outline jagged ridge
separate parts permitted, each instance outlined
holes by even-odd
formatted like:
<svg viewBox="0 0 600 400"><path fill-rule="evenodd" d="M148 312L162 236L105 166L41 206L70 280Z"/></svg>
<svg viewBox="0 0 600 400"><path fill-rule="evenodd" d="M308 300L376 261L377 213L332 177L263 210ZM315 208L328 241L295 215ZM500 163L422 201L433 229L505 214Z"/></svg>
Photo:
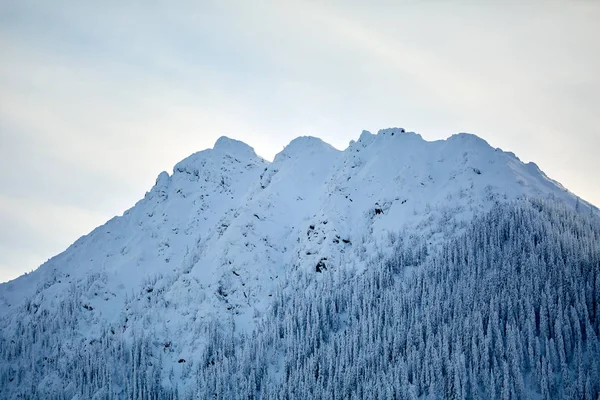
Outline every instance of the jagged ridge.
<svg viewBox="0 0 600 400"><path fill-rule="evenodd" d="M151 328L156 341L173 343L167 356L174 363L181 359L193 360L206 341L195 328L213 320L231 318L239 331L250 331L269 305L287 269L300 269L315 275L340 268L364 268L375 254L392 254L388 239L389 233L406 232L419 235L434 244L457 234L475 214L489 209L493 204L526 197L551 198L575 206L577 198L546 176L533 164L524 164L512 154L495 149L475 135L459 134L442 141L427 142L418 134L391 127L374 135L365 131L342 152L314 137L296 138L270 163L256 155L251 146L222 136L212 149L197 152L176 165L172 174L160 173L154 187L133 208L90 233L32 273L0 286L2 329L6 333L25 307L52 314L75 286L79 335L89 341L108 329L126 336ZM581 200L580 207L594 209Z"/></svg>

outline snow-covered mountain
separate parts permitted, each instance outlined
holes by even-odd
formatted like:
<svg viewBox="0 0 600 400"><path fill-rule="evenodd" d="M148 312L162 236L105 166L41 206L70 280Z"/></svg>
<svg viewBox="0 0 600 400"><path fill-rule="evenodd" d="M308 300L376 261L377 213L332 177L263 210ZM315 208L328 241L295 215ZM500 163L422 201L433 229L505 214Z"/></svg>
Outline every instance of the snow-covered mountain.
<svg viewBox="0 0 600 400"><path fill-rule="evenodd" d="M91 232L31 273L0 286L0 314L3 339L7 341L23 334L16 327L36 320L34 315L53 316L69 305L75 318L68 341L90 343L108 333L128 339L142 332L151 332L154 346L164 346L163 364L168 366L192 362L207 343L206 328L214 320L231 321L238 333L250 333L268 310L289 271L299 271L308 279L321 280L327 273L346 268L363 271L374 258L393 254L393 235L418 235L434 247L461 233L474 216L491 209L494 205L524 198L552 199L593 213L598 211L549 178L534 163L523 164L514 154L493 148L477 136L461 133L444 140L430 142L400 128L382 129L375 135L365 131L342 152L314 137L295 138L271 163L256 155L251 146L222 136L211 149L197 152L176 165L171 175L162 171L152 189L134 207Z"/></svg>

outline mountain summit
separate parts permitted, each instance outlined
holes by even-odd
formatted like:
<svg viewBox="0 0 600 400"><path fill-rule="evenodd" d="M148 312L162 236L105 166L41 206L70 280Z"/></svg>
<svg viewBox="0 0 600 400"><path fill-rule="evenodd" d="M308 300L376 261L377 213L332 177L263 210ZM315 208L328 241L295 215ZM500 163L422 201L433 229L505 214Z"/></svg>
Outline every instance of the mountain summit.
<svg viewBox="0 0 600 400"><path fill-rule="evenodd" d="M149 341L146 346L160 348L162 364L172 368L199 361L199 355L206 348L214 321L229 321L237 334L251 334L261 322L292 270L309 280L319 280L338 270L364 271L376 257L390 257L394 254L396 236L417 236L434 248L464 232L472 219L500 204L523 199L546 199L598 212L592 205L581 201L530 163L525 165L514 154L493 148L478 136L461 133L439 141L425 141L420 135L395 127L372 134L365 131L342 152L316 138L303 137L293 140L271 163L256 155L252 147L233 139L221 136L212 149L200 151L178 163L171 174L160 173L153 188L134 207L74 242L72 246L30 273L0 286L1 326L4 341L21 337L23 324L51 324L47 329L66 339L61 350L75 355L93 343L118 336L128 343L143 334ZM21 373L20 381L42 386L41 378L60 386L60 379L35 370ZM185 368L170 372L183 382L189 381ZM3 368L7 381L19 367ZM6 384L12 394L19 392L12 380ZM51 353L59 350L38 344Z"/></svg>

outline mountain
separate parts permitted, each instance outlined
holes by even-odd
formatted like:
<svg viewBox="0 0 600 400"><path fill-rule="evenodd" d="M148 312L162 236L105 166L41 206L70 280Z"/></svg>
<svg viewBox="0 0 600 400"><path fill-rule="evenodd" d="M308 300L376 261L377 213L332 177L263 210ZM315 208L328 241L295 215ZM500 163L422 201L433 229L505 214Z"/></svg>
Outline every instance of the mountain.
<svg viewBox="0 0 600 400"><path fill-rule="evenodd" d="M295 312L282 299L307 302L300 292L331 299L323 291L338 291L341 277L369 283L374 270L405 253L405 245L419 250L414 262L395 268L409 281L422 270L433 270L432 263L450 244L470 236L484 216L504 207L518 207L540 199L559 208L591 220L598 210L546 176L534 163L523 164L514 154L495 149L477 136L461 133L444 140L427 142L419 135L400 128L382 129L375 135L365 131L342 152L314 137L295 138L271 163L256 155L251 146L222 136L211 149L197 152L176 165L172 174L160 173L153 188L131 209L88 234L31 273L0 286L0 388L15 397L98 398L192 397L210 385L194 376L207 367L207 352L221 358L228 351L231 356L254 336L276 325L275 308ZM262 364L264 370L278 367L285 352L264 337L273 359ZM593 223L581 236L596 238ZM221 377L236 375L232 372L223 367ZM344 323L339 320L330 333L337 332ZM271 387L277 386L277 373L273 372ZM263 392L263 397L277 397L274 392ZM222 396L237 398L239 391ZM549 220L560 211L548 211ZM108 366L97 365L97 360L104 360ZM584 222L572 225L576 231ZM202 371L203 378L213 372Z"/></svg>

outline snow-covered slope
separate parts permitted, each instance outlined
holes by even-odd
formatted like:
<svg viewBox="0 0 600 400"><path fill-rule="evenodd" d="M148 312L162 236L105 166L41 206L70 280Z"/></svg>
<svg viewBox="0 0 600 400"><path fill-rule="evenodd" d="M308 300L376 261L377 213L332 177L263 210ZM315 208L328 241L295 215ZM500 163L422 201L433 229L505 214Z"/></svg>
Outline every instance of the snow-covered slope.
<svg viewBox="0 0 600 400"><path fill-rule="evenodd" d="M350 266L361 270L376 253L390 251L390 233L419 234L434 242L454 234L478 212L488 210L494 203L526 197L551 198L576 206L577 198L542 172L534 163L524 164L514 155L491 147L483 140L471 134L458 134L441 141L427 142L420 135L397 128L381 130L375 135L365 132L344 151L339 151L319 139L305 136L294 140L270 163L258 156L250 146L223 136L212 149L199 152L176 164L172 174L160 173L154 187L131 209L76 241L72 246L31 273L0 286L0 312L3 334L10 337L12 324L26 307L36 313L55 313L65 297L77 293L80 338L92 339L108 329L127 335L131 332L151 329L161 343L173 343L167 358L191 360L205 341L198 328L213 318L224 319L231 317L239 331L249 331L267 307L287 269L303 269L318 278L328 270ZM581 201L580 206L588 209L593 206Z"/></svg>

